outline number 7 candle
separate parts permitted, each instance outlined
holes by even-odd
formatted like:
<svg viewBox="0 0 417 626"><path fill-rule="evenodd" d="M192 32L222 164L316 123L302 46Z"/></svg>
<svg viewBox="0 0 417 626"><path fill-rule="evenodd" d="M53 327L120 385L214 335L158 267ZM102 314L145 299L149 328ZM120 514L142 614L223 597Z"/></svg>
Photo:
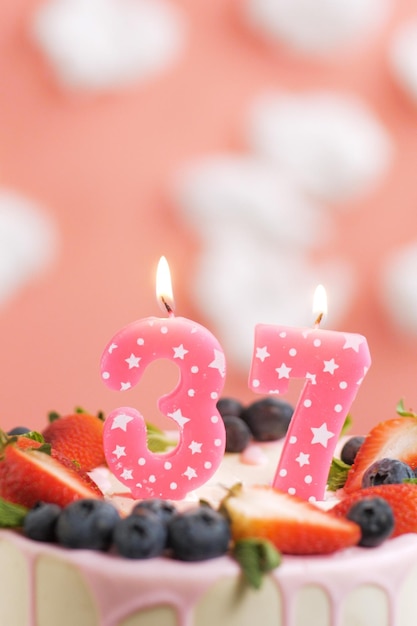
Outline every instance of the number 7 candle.
<svg viewBox="0 0 417 626"><path fill-rule="evenodd" d="M320 329L319 324L327 306L324 301L316 306L320 312L314 328L300 328L284 326L258 324L255 329L255 343L249 379L249 387L257 393L284 394L288 389L290 379L297 378L306 381L295 408L285 440L281 456L273 482L274 487L310 501L323 499L329 470L334 452L344 421L371 362L367 340L361 335ZM315 301L324 293L320 285L316 292Z"/></svg>
<svg viewBox="0 0 417 626"><path fill-rule="evenodd" d="M223 458L225 447L225 429L216 404L224 384L225 374L225 360L223 351L217 340L206 328L186 318L174 316L169 270L166 260L162 257L158 266L157 281L158 300L169 317L148 317L134 322L118 332L110 341L104 351L101 362L101 373L103 381L113 390L124 391L138 384L146 367L153 361L160 359L169 359L178 365L180 373L179 383L173 391L159 399L158 406L163 414L172 420L179 430L179 442L176 448L165 454L153 454L147 447L146 424L141 414L135 408L123 407L112 411L106 419L104 429L104 451L109 467L116 477L129 488L135 498L159 498L179 499L206 482L215 471Z"/></svg>

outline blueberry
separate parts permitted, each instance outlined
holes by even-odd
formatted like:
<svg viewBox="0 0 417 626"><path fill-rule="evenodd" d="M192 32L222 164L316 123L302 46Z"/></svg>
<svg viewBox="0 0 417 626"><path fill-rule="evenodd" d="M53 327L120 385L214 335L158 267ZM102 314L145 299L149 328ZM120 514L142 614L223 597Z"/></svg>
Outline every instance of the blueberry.
<svg viewBox="0 0 417 626"><path fill-rule="evenodd" d="M410 466L403 462L395 459L384 458L374 462L365 472L362 478L362 488L370 487L379 485L401 483L406 479L415 477L414 473Z"/></svg>
<svg viewBox="0 0 417 626"><path fill-rule="evenodd" d="M16 426L7 432L8 435L11 436L23 435L28 433L29 432L32 430L24 426Z"/></svg>
<svg viewBox="0 0 417 626"><path fill-rule="evenodd" d="M206 560L220 556L227 552L231 537L229 522L223 515L206 505L177 514L170 522L168 528L168 540L174 558L184 561L199 561Z"/></svg>
<svg viewBox="0 0 417 626"><path fill-rule="evenodd" d="M244 450L247 446L252 436L250 429L242 419L236 416L228 415L223 417L226 435L226 452L238 453Z"/></svg>
<svg viewBox="0 0 417 626"><path fill-rule="evenodd" d="M113 531L116 524L120 518L116 508L111 504L102 500L97 499L82 499L74 502L65 507L61 513L57 521L56 532L58 543L69 548L89 549L94 550L104 551L108 550L111 544Z"/></svg>
<svg viewBox="0 0 417 626"><path fill-rule="evenodd" d="M341 460L349 465L353 465L355 459L357 454L365 439L365 436L354 436L347 440L343 447L341 451Z"/></svg>
<svg viewBox="0 0 417 626"><path fill-rule="evenodd" d="M113 540L115 549L118 554L124 557L134 559L142 559L151 558L162 554L167 544L167 526L161 516L149 509L143 508L138 510L125 518L120 520L116 525L113 536Z"/></svg>
<svg viewBox="0 0 417 626"><path fill-rule="evenodd" d="M274 398L269 397L254 402L244 409L241 415L242 419L246 422L254 438L258 441L271 441L280 439L285 436L294 410L292 406L288 402Z"/></svg>
<svg viewBox="0 0 417 626"><path fill-rule="evenodd" d="M55 531L58 518L62 510L60 506L50 503L38 502L33 508L29 510L24 519L23 528L24 535L32 540L44 542L54 542L56 539Z"/></svg>
<svg viewBox="0 0 417 626"><path fill-rule="evenodd" d="M171 502L162 499L154 498L155 499L144 500L136 504L132 510L130 514L135 514L136 512L140 512L145 509L151 511L159 517L164 524L167 524L176 512L176 508Z"/></svg>
<svg viewBox="0 0 417 626"><path fill-rule="evenodd" d="M239 418L244 408L242 403L234 398L225 397L218 400L216 407L222 417L227 416L233 415Z"/></svg>
<svg viewBox="0 0 417 626"><path fill-rule="evenodd" d="M388 502L384 499L380 497L369 497L361 500L352 505L347 514L347 518L359 525L361 529L361 538L359 545L365 547L375 547L379 545L390 536L394 528L394 517L392 509Z"/></svg>

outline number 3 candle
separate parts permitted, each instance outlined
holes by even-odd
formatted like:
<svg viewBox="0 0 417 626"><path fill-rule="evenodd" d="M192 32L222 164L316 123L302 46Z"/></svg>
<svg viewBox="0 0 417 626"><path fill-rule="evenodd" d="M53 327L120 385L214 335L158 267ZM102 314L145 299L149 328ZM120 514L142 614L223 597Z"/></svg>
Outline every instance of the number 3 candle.
<svg viewBox="0 0 417 626"><path fill-rule="evenodd" d="M337 440L348 412L371 362L370 355L366 339L361 335L318 329L319 323L325 311L326 303L316 306L321 313L317 319L315 328L299 328L270 325L257 325L255 331L255 343L249 381L249 386L258 393L282 394L288 390L289 380L293 378L306 379L305 384L294 411L274 480L273 485L277 488L311 501L323 499L328 474ZM315 296L316 302L324 290L320 285Z"/></svg>
<svg viewBox="0 0 417 626"><path fill-rule="evenodd" d="M155 497L181 499L190 491L205 483L215 471L223 457L225 446L225 432L223 422L216 408L218 398L224 385L225 371L225 360L223 351L217 340L206 328L188 319L174 316L169 270L166 260L162 257L158 267L157 280L158 299L168 314L167 318L150 317L133 322L115 335L104 351L101 362L101 373L103 381L112 389L123 391L131 388L139 382L146 367L155 360L165 358L179 365L180 377L178 385L172 392L159 399L158 406L162 413L174 421L179 429L179 443L175 449L165 454L153 454L147 447L146 425L142 416L136 409L127 407L117 409L110 413L105 422L104 431L104 450L109 467L118 479L128 487L135 498L148 498Z"/></svg>

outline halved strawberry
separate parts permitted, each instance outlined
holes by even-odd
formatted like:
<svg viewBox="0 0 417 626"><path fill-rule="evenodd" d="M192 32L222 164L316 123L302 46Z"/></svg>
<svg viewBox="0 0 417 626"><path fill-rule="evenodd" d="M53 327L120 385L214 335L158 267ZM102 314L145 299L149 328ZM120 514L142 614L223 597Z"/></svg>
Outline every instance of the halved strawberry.
<svg viewBox="0 0 417 626"><path fill-rule="evenodd" d="M78 463L81 469L85 471L90 471L96 467L105 464L105 458L103 444L103 429L104 423L101 417L84 412L80 412L56 418L46 427L42 433L46 442L50 443L53 449L61 453L69 459Z"/></svg>
<svg viewBox="0 0 417 626"><path fill-rule="evenodd" d="M358 490L347 496L330 511L338 517L345 517L352 505L365 498L374 497L382 497L390 504L394 514L395 524L391 538L406 533L417 533L417 485L408 483L403 483L399 484L393 484L381 485Z"/></svg>
<svg viewBox="0 0 417 626"><path fill-rule="evenodd" d="M294 555L327 554L357 544L361 535L359 525L337 517L299 498L265 485L260 486L240 487L234 488L221 504L230 519L232 536L236 540L253 537L268 539L280 552Z"/></svg>
<svg viewBox="0 0 417 626"><path fill-rule="evenodd" d="M370 465L376 461L385 458L396 459L408 464L413 469L417 468L417 419L414 417L398 417L380 423L369 432L364 442L358 452L353 465L348 474L344 489L347 494L361 488L363 475Z"/></svg>
<svg viewBox="0 0 417 626"><path fill-rule="evenodd" d="M51 448L50 455L67 468L76 472L79 477L86 485L86 486L95 491L98 497L102 497L103 494L97 485L92 479L87 472L80 468L76 462L70 460L58 451ZM44 448L42 447L46 444L22 435L17 437L15 444L18 448L23 450Z"/></svg>
<svg viewBox="0 0 417 626"><path fill-rule="evenodd" d="M78 474L77 470L65 465L52 456L37 449L36 442L34 446L26 448L27 443L6 442L2 449L0 463L0 497L11 502L30 508L38 501L53 503L64 506L78 499L85 498L99 498L103 496L96 486L91 485ZM21 448L21 444L25 449Z"/></svg>

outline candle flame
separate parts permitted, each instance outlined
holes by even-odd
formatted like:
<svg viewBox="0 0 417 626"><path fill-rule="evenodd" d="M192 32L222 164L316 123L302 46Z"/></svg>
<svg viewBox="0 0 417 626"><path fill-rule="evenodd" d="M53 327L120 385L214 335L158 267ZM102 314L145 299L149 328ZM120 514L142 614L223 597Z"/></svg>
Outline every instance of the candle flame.
<svg viewBox="0 0 417 626"><path fill-rule="evenodd" d="M315 325L317 328L320 324L324 316L327 315L328 310L327 307L327 296L326 291L323 285L319 284L316 288L314 295L313 302L313 313L316 317L315 321Z"/></svg>
<svg viewBox="0 0 417 626"><path fill-rule="evenodd" d="M164 255L162 256L159 261L157 269L156 280L156 294L158 303L161 308L170 315L173 315L174 307L174 301L172 289L171 275L168 263Z"/></svg>

